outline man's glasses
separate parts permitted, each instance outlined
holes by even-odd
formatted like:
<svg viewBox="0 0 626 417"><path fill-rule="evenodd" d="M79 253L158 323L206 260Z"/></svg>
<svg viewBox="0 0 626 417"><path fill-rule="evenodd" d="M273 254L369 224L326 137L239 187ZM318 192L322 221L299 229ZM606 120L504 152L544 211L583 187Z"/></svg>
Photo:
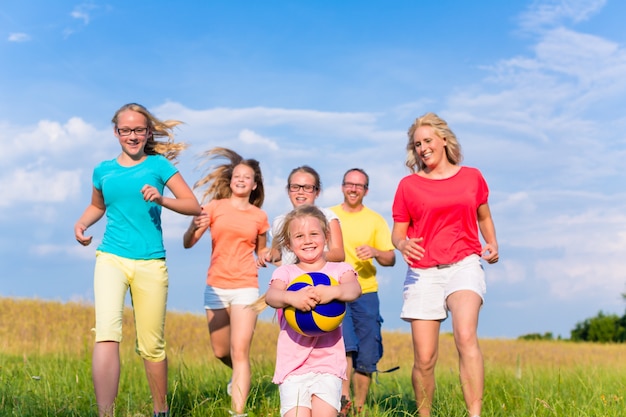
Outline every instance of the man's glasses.
<svg viewBox="0 0 626 417"><path fill-rule="evenodd" d="M358 190L364 190L368 187L367 186L366 184L360 184L348 182L344 182L342 185L347 188L355 188Z"/></svg>
<svg viewBox="0 0 626 417"><path fill-rule="evenodd" d="M147 134L148 128L144 127L139 127L134 129L124 128L119 128L117 129L117 133L121 136L127 136L132 135L130 134L134 132L137 136L142 136Z"/></svg>
<svg viewBox="0 0 626 417"><path fill-rule="evenodd" d="M290 192L297 192L301 190L301 189L305 191L304 192L308 193L312 193L317 190L318 187L314 185L308 184L303 185L297 184L293 184L293 183L288 185L288 188Z"/></svg>

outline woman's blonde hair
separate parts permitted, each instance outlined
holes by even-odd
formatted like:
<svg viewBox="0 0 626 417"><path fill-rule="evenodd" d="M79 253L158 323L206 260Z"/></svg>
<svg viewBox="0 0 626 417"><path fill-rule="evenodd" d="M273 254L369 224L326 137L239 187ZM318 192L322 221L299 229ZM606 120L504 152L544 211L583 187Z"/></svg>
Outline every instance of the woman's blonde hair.
<svg viewBox="0 0 626 417"><path fill-rule="evenodd" d="M220 147L216 147L207 151L203 154L204 160L203 164L218 158L225 158L229 162L215 166L210 166L206 175L195 183L194 189L206 187L202 197L203 203L212 199L220 199L229 198L232 194L230 184L234 168L239 165L244 165L250 167L254 172L254 180L256 184L256 188L251 193L249 199L250 203L260 208L264 200L264 190L262 173L259 162L254 159L245 159L235 152L229 149Z"/></svg>
<svg viewBox="0 0 626 417"><path fill-rule="evenodd" d="M140 113L146 117L148 127L150 134L145 145L144 152L148 155L153 155L160 154L172 161L176 159L181 151L188 146L183 143L174 143L174 137L173 128L183 122L176 120L168 120L162 121L157 118L142 105L135 103L130 103L123 106L116 111L112 119L112 123L117 127L118 119L120 114L125 111L132 111ZM167 141L157 141L156 138L167 138Z"/></svg>
<svg viewBox="0 0 626 417"><path fill-rule="evenodd" d="M430 126L434 131L436 135L442 139L446 139L446 144L445 149L447 160L454 165L458 165L462 160L461 147L455 135L446 122L434 113L430 112L418 117L408 130L408 142L406 147L407 155L405 165L414 173L424 169L425 165L417 153L415 149L413 136L418 128L422 126Z"/></svg>

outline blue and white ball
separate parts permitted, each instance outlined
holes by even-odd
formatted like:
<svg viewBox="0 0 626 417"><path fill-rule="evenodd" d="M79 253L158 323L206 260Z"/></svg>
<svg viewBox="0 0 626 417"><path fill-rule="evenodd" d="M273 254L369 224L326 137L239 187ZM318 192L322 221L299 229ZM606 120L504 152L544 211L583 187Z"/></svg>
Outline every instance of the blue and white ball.
<svg viewBox="0 0 626 417"><path fill-rule="evenodd" d="M292 329L303 335L311 337L320 336L336 329L340 326L345 315L346 307L345 302L334 300L325 304L318 304L313 310L306 312L297 309L292 306L287 307L283 309L285 319ZM311 272L299 276L292 281L286 290L291 291L297 291L306 286L327 285L339 285L335 279L321 272Z"/></svg>

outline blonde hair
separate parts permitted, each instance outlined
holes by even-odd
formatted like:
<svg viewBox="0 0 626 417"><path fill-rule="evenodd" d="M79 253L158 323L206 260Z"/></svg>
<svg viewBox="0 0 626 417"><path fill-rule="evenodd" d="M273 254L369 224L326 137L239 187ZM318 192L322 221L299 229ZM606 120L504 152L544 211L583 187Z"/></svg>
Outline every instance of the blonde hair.
<svg viewBox="0 0 626 417"><path fill-rule="evenodd" d="M415 149L413 136L418 128L422 126L430 126L434 131L436 135L442 139L446 139L446 144L445 149L447 160L454 165L458 165L462 160L461 147L455 135L446 122L434 113L430 112L418 117L408 130L408 142L406 147L407 155L405 165L414 173L424 169L425 165L417 153Z"/></svg>
<svg viewBox="0 0 626 417"><path fill-rule="evenodd" d="M291 236L289 229L290 225L294 220L301 219L305 217L312 217L319 220L325 238L328 239L329 233L329 226L325 215L319 208L314 205L309 205L307 204L296 207L285 216L282 226L278 234L274 238L272 242L272 250L280 251L283 248L288 247ZM250 308L257 314L260 314L267 306L265 299L265 294L263 294L254 302L245 307Z"/></svg>
<svg viewBox="0 0 626 417"><path fill-rule="evenodd" d="M279 233L275 236L272 242L272 250L276 250L280 251L284 248L289 248L289 244L291 236L290 230L290 225L294 220L301 219L305 217L313 217L319 220L324 237L327 239L330 231L327 219L323 212L316 205L305 204L295 208L286 215Z"/></svg>
<svg viewBox="0 0 626 417"><path fill-rule="evenodd" d="M142 105L135 103L130 103L123 106L116 111L111 121L117 128L118 119L120 114L125 111L133 111L141 114L145 116L150 134L145 145L144 152L148 155L162 155L173 162L178 156L181 151L188 146L183 143L174 143L174 137L173 128L183 122L176 120L168 120L162 121L157 118ZM156 138L167 138L167 141L157 141Z"/></svg>
<svg viewBox="0 0 626 417"><path fill-rule="evenodd" d="M229 162L219 165L209 167L206 175L195 183L194 189L200 188L206 186L205 190L202 197L203 202L213 199L219 200L220 199L229 198L232 194L230 184L234 168L239 165L244 165L250 167L254 172L254 180L256 184L256 188L251 193L249 199L250 203L260 208L264 200L264 190L262 173L259 162L254 159L245 159L235 152L229 149L220 147L216 147L207 151L202 155L205 159L203 164L218 158L225 158Z"/></svg>

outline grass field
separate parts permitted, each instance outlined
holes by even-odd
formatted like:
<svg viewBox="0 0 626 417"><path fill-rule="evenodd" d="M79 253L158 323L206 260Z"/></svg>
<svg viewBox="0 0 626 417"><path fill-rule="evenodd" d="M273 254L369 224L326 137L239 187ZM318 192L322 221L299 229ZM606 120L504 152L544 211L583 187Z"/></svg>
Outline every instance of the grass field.
<svg viewBox="0 0 626 417"><path fill-rule="evenodd" d="M93 306L76 303L61 303L24 299L0 298L0 416L95 416L94 397L90 371L92 346ZM485 359L486 377L483 416L509 416L620 417L626 415L624 396L626 392L626 345L578 344L566 341L528 341L483 339L481 345ZM166 328L170 368L169 383L169 398L172 416L227 416L230 401L225 390L230 373L212 355L204 316L171 312L168 316ZM371 392L369 408L373 416L415 416L415 407L410 378L412 351L409 333L385 332L384 337L385 354L378 368L383 369L400 366L399 371L380 375ZM275 352L277 326L273 323L259 322L252 347L253 385L249 403L249 417L278 416L279 405L277 389L271 382ZM141 360L134 352L134 334L132 313L129 309L125 317L122 349L122 373L116 415L127 417L151 416L151 403ZM445 333L440 340L441 351L437 369L437 388L434 417L465 417L465 413L458 378L456 354L451 336Z"/></svg>

